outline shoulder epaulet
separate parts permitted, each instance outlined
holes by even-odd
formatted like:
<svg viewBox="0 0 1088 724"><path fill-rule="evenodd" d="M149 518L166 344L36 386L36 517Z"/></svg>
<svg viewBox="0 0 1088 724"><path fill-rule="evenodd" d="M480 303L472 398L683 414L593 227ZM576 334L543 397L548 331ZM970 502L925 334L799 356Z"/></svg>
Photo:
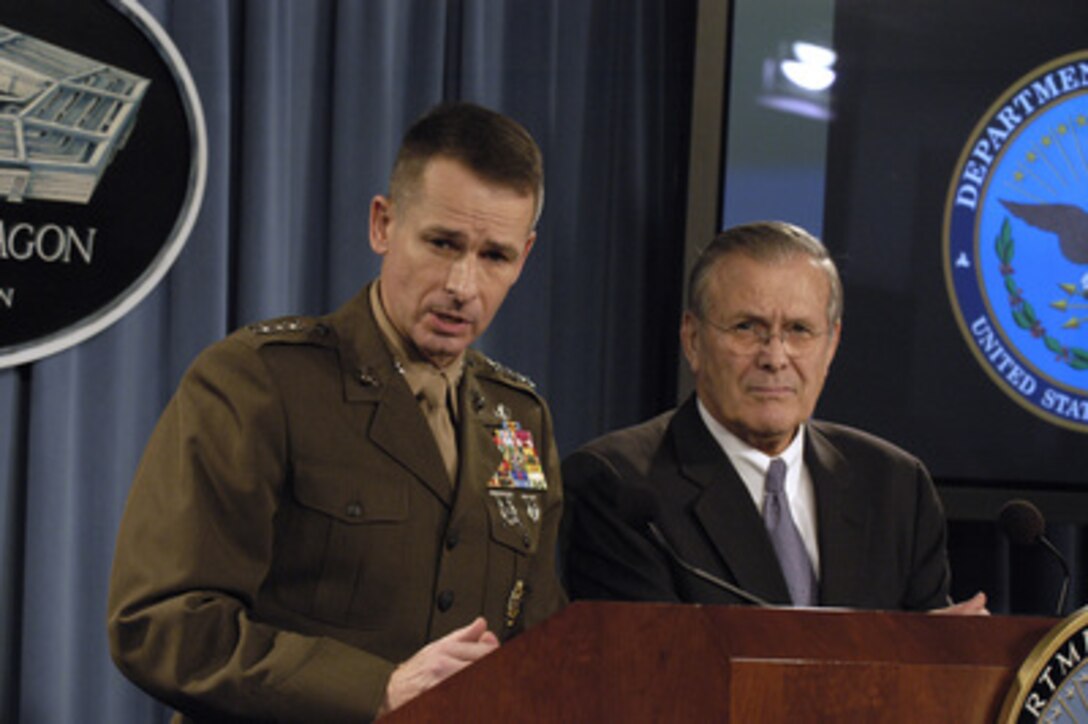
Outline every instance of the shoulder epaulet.
<svg viewBox="0 0 1088 724"><path fill-rule="evenodd" d="M241 333L249 338L252 343L259 345L271 343L310 343L327 344L334 343L335 336L332 328L319 318L302 316L286 316L273 319L252 323L244 327Z"/></svg>
<svg viewBox="0 0 1088 724"><path fill-rule="evenodd" d="M469 358L469 363L477 363L485 369L491 372L493 377L527 388L533 391L536 391L536 385L531 378L512 369L502 364L479 352L475 352L473 356Z"/></svg>

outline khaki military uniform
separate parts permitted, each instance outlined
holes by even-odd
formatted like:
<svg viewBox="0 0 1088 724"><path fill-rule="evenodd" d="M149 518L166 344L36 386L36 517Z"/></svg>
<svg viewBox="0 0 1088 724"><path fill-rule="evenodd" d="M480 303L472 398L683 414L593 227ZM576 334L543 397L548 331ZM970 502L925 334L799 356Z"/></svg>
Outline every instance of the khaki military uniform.
<svg viewBox="0 0 1088 724"><path fill-rule="evenodd" d="M138 471L120 530L109 595L109 631L112 656L127 677L196 721L225 717L292 722L360 721L374 716L393 668L428 643L482 615L501 641L557 612L565 600L553 569L562 493L550 415L527 381L470 350L459 390L459 476L452 487L433 436L375 324L365 290L333 315L252 325L204 351L188 371L153 434Z"/></svg>

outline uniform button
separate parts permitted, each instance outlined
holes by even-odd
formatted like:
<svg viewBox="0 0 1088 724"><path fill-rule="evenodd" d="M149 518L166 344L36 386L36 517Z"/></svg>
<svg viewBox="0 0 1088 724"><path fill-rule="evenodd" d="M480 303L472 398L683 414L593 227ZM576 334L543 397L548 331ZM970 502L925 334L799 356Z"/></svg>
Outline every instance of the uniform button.
<svg viewBox="0 0 1088 724"><path fill-rule="evenodd" d="M455 531L454 532L450 532L447 536L445 543L447 550L453 550L459 543L459 533Z"/></svg>
<svg viewBox="0 0 1088 724"><path fill-rule="evenodd" d="M437 596L437 606L440 612L445 612L449 610L453 604L454 600L454 593L449 590L444 590Z"/></svg>
<svg viewBox="0 0 1088 724"><path fill-rule="evenodd" d="M346 505L345 510L346 515L351 518L358 518L362 516L363 509L361 504L357 501L352 501Z"/></svg>
<svg viewBox="0 0 1088 724"><path fill-rule="evenodd" d="M522 539L523 546L527 549L531 547L531 537L526 533L524 533Z"/></svg>

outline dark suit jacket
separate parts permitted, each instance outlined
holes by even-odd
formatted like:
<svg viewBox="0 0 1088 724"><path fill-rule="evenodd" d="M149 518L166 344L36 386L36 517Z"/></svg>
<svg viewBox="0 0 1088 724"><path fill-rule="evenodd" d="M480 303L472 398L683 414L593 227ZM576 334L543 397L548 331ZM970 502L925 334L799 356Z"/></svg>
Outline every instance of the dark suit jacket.
<svg viewBox="0 0 1088 724"><path fill-rule="evenodd" d="M565 579L572 598L718 603L742 603L739 599L682 570L651 540L645 523L651 518L683 559L772 603L789 604L787 587L760 514L741 479L701 419L692 396L683 406L639 425L605 435L569 456L562 465L566 501L563 542ZM815 489L820 570L819 605L879 609L925 610L946 605L950 579L943 512L931 479L920 461L887 442L858 430L823 422L808 423L804 455Z"/></svg>

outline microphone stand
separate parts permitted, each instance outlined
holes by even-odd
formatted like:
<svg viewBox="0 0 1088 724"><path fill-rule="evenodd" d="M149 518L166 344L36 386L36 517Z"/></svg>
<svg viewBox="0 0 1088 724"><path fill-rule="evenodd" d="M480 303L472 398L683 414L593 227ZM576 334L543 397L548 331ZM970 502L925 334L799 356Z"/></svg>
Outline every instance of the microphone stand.
<svg viewBox="0 0 1088 724"><path fill-rule="evenodd" d="M1060 564L1063 570L1063 580L1059 595L1056 611L1058 616L1062 616L1064 612L1071 578L1071 571L1065 558L1045 535L1041 535L1037 538L1039 543L1056 557Z"/></svg>
<svg viewBox="0 0 1088 724"><path fill-rule="evenodd" d="M774 607L776 606L745 590L691 564L684 560L668 542L655 524L651 521L647 521L646 525L653 538L669 557L685 571L710 584L748 603L763 607Z"/></svg>

